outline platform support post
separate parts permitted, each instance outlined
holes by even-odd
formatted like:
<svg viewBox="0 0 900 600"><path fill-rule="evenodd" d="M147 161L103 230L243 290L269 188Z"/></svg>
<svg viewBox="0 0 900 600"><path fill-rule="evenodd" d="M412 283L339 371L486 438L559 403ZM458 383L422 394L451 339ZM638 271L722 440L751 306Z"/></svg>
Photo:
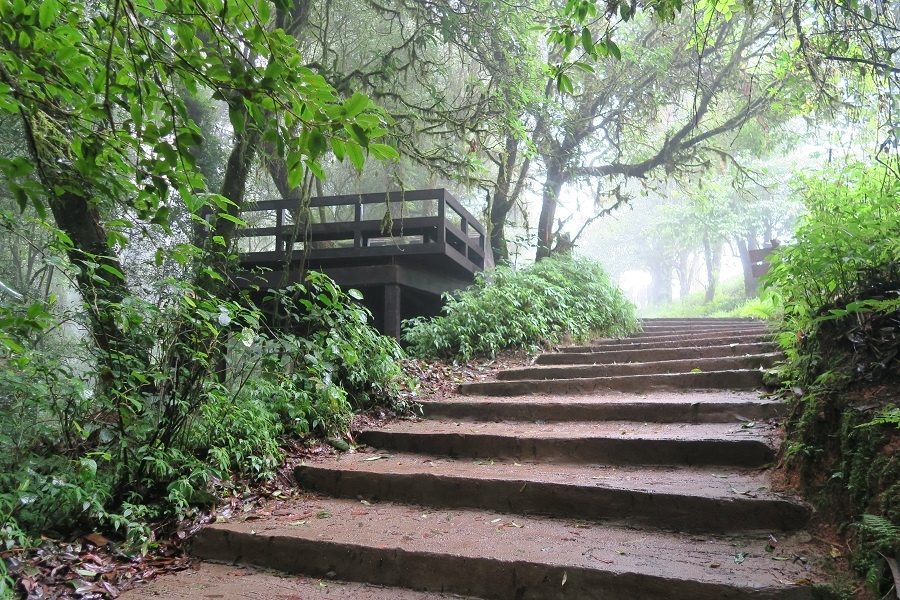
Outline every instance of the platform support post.
<svg viewBox="0 0 900 600"><path fill-rule="evenodd" d="M392 283L385 286L384 297L384 333L400 340L401 332L401 292L400 285Z"/></svg>

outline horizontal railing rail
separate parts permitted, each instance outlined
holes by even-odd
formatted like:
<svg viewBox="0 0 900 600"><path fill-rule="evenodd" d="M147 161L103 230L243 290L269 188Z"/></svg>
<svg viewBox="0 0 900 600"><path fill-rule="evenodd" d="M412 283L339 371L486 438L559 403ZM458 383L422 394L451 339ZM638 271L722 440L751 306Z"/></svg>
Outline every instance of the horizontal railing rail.
<svg viewBox="0 0 900 600"><path fill-rule="evenodd" d="M366 258L410 255L437 254L446 255L471 272L483 269L489 253L486 248L487 238L483 225L444 188L412 191L319 197L310 199L308 210L302 211L296 200L267 200L258 202L242 210L241 219L248 224L240 229L239 250L242 262L252 264L291 263L302 258L309 260Z"/></svg>

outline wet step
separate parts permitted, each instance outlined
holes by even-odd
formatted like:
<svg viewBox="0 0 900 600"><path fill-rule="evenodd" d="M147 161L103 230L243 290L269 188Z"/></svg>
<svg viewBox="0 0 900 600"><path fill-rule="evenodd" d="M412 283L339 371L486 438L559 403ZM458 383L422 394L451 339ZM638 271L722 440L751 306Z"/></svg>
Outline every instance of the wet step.
<svg viewBox="0 0 900 600"><path fill-rule="evenodd" d="M640 395L618 392L589 395L528 395L519 397L473 396L462 396L432 401L421 401L425 418L463 419L493 421L608 421L612 420L669 423L729 423L759 421L785 416L786 405L783 401L760 398L757 392L708 391L704 392L657 392Z"/></svg>
<svg viewBox="0 0 900 600"><path fill-rule="evenodd" d="M370 584L335 580L326 574L321 578L294 577L268 570L204 561L195 561L190 568L146 582L118 596L119 600L165 599L172 600L218 599L223 600L314 600L339 598L343 600L446 600L464 598L472 598L448 593L416 591Z"/></svg>
<svg viewBox="0 0 900 600"><path fill-rule="evenodd" d="M653 333L641 333L625 338L609 338L596 340L591 344L597 346L617 346L624 343L635 342L645 343L679 341L687 345L696 340L714 340L718 338L741 336L758 336L763 340L772 338L772 333L765 329L755 328L751 329L731 329L718 331L704 330L687 333L675 332Z"/></svg>
<svg viewBox="0 0 900 600"><path fill-rule="evenodd" d="M421 590L460 593L486 598L523 599L604 598L610 600L686 599L697 600L765 599L804 600L832 597L819 586L825 579L805 559L815 551L802 541L809 536L779 536L776 549L767 553L768 534L740 534L731 536L685 535L575 519L539 518L506 513L386 503L366 504L351 499L314 498L280 504L279 515L245 522L220 523L204 528L194 539L192 553L197 557L229 563L239 562L310 577L327 577Z"/></svg>
<svg viewBox="0 0 900 600"><path fill-rule="evenodd" d="M707 336L715 334L768 333L772 329L765 325L718 326L698 327L688 327L682 328L676 327L645 325L641 331L628 336L630 338L642 338L664 336L685 336L690 337Z"/></svg>
<svg viewBox="0 0 900 600"><path fill-rule="evenodd" d="M472 460L368 450L363 452L309 460L295 469L295 477L301 488L343 498L363 498L370 501L416 502L443 508L473 508L596 520L615 520L630 524L691 532L784 531L801 528L809 518L808 508L771 492L767 475L759 470L698 468L623 467L607 465L552 464L489 459Z"/></svg>
<svg viewBox="0 0 900 600"><path fill-rule="evenodd" d="M773 342L758 342L754 343L737 343L692 347L632 349L628 350L613 350L577 353L569 352L545 353L536 357L535 364L540 365L584 364L602 364L692 359L731 356L739 356L777 352L779 347Z"/></svg>
<svg viewBox="0 0 900 600"><path fill-rule="evenodd" d="M773 462L776 431L771 427L712 423L696 424L615 422L497 423L438 420L428 419L415 424L399 423L359 431L356 435L356 442L391 452L415 452L450 457L625 465L723 465L739 467L761 467Z"/></svg>
<svg viewBox="0 0 900 600"><path fill-rule="evenodd" d="M596 378L636 375L676 373L684 373L696 371L720 371L746 369L768 369L783 357L779 352L736 356L692 358L672 360L565 366L540 366L510 369L499 372L497 376L500 381Z"/></svg>
<svg viewBox="0 0 900 600"><path fill-rule="evenodd" d="M624 350L658 348L672 348L693 347L707 345L725 345L735 343L748 343L771 342L773 337L769 334L742 334L734 335L729 333L718 335L705 335L701 337L691 338L672 339L660 341L647 338L625 338L617 340L598 340L588 345L578 345L559 347L561 352L585 353L590 352L601 352L613 350Z"/></svg>
<svg viewBox="0 0 900 600"><path fill-rule="evenodd" d="M753 324L766 322L757 319L746 317L650 317L642 319L642 324L676 324L690 326L701 324L714 324L735 323L744 324L749 323Z"/></svg>
<svg viewBox="0 0 900 600"><path fill-rule="evenodd" d="M626 375L602 377L589 377L573 379L494 381L460 384L458 390L460 394L467 395L521 396L532 394L584 394L610 391L642 393L658 391L673 391L718 389L745 390L760 389L763 385L763 371L738 369L737 370L707 371L680 373L664 373L640 375Z"/></svg>

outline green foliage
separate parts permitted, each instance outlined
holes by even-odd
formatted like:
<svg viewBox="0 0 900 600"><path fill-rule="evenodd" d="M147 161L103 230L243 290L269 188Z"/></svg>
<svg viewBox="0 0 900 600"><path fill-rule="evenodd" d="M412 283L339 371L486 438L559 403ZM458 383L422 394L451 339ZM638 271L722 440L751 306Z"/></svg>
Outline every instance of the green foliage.
<svg viewBox="0 0 900 600"><path fill-rule="evenodd" d="M633 306L611 282L600 265L587 259L562 256L548 258L518 272L505 266L479 275L475 284L457 295L447 297L443 315L432 319L419 318L404 322L404 340L410 344L410 353L420 356L455 356L466 360L477 354L493 355L504 349L532 349L542 344L555 343L565 339L584 340L592 336L611 335L624 335L638 328Z"/></svg>
<svg viewBox="0 0 900 600"><path fill-rule="evenodd" d="M343 291L322 273L311 272L304 283L273 293L271 300L291 333L281 334L259 346L260 375L249 383L247 393L251 397L270 396L269 404L279 416L286 430L303 433L315 430L328 435L347 428L352 411L384 403L398 410L408 409L399 392L411 384L397 361L404 355L395 339L380 334L368 324L371 314L354 300L362 298L356 290Z"/></svg>
<svg viewBox="0 0 900 600"><path fill-rule="evenodd" d="M46 334L39 345L28 334L46 325L33 313L34 327L6 328L15 344L0 352L0 418L7 425L0 432L0 541L23 546L23 532L56 530L62 533L79 527L104 526L117 530L133 549L146 548L149 538L147 520L191 511L191 507L213 501L211 480L226 480L234 473L263 478L271 477L281 460L278 438L284 431L334 433L346 428L353 410L380 404L406 409L399 390L409 384L396 361L403 354L395 340L382 336L368 324L369 313L331 281L320 273L310 273L305 283L278 294L280 312L291 333L265 328L260 310L247 299L223 300L210 297L196 287L170 280L161 284L155 302L130 297L116 308L116 318L134 346L154 348L147 356L128 354L124 345L104 353L91 343L52 344ZM10 308L6 314L19 314L19 309Z"/></svg>
<svg viewBox="0 0 900 600"><path fill-rule="evenodd" d="M754 314L741 314L743 307L754 301L746 297L743 286L743 280L739 278L723 281L718 287L713 302L705 302L705 291L700 291L691 293L685 297L654 309L652 313L652 317L719 317L744 316L758 318L765 318ZM761 313L766 311L760 304Z"/></svg>
<svg viewBox="0 0 900 600"><path fill-rule="evenodd" d="M853 564L866 575L877 592L885 575L877 548L896 551L896 539L888 543L883 533L900 522L900 461L897 456L898 420L892 396L878 393L882 385L895 386L900 377L898 318L900 311L900 181L883 167L852 164L837 172L812 174L802 180L808 214L801 220L794 242L775 251L772 270L763 281L777 302L783 303L785 315L779 341L787 357L780 376L800 404L787 425L786 456L810 484L821 488L820 500L834 511L853 519L866 512L858 532ZM823 482L822 473L831 475Z"/></svg>
<svg viewBox="0 0 900 600"><path fill-rule="evenodd" d="M870 380L895 368L896 345L881 336L887 332L873 325L886 318L888 326L900 307L900 185L900 181L881 167L869 167L856 163L847 166L840 172L823 176L819 173L802 179L808 212L799 224L795 242L781 248L772 255L772 268L762 282L785 308L783 346L791 363L785 373L802 386L814 385L828 387L843 360L840 350L868 357L867 364L857 360L853 366ZM838 347L823 355L820 340L835 335L844 338Z"/></svg>

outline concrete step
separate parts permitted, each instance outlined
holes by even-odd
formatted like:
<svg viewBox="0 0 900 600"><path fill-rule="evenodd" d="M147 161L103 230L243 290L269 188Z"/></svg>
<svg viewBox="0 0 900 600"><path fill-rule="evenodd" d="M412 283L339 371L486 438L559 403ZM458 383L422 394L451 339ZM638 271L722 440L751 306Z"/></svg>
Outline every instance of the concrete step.
<svg viewBox="0 0 900 600"><path fill-rule="evenodd" d="M743 390L760 389L763 384L763 372L756 370L742 370L717 371L665 374L634 375L572 379L541 380L495 381L461 384L458 389L460 394L467 395L520 396L534 394L582 394L612 391L642 393L661 391L676 391L722 389Z"/></svg>
<svg viewBox="0 0 900 600"><path fill-rule="evenodd" d="M618 340L600 340L588 345L563 346L558 349L562 352L569 352L580 353L604 351L641 349L660 348L674 348L695 347L707 345L725 345L735 343L749 343L772 342L772 335L747 334L735 335L713 335L689 339L659 340L635 338L625 338Z"/></svg>
<svg viewBox="0 0 900 600"><path fill-rule="evenodd" d="M640 320L644 324L659 324L664 323L693 325L691 324L707 324L738 323L749 324L765 323L765 321L744 317L651 317Z"/></svg>
<svg viewBox="0 0 900 600"><path fill-rule="evenodd" d="M295 469L295 478L303 489L344 498L363 498L370 501L414 502L440 508L471 508L594 520L618 520L633 526L649 526L669 530L722 533L754 530L771 532L800 529L809 519L808 508L770 492L768 477L758 470L698 468L620 467L503 460L472 460L399 453L387 454L370 451L310 460Z"/></svg>
<svg viewBox="0 0 900 600"><path fill-rule="evenodd" d="M318 600L339 598L343 600L444 600L475 597L446 593L418 591L370 584L335 580L326 573L317 578L289 577L285 574L262 569L203 561L194 561L190 568L148 581L118 596L119 600L188 600L207 599L232 600Z"/></svg>
<svg viewBox="0 0 900 600"><path fill-rule="evenodd" d="M668 423L729 423L766 420L784 416L786 405L783 401L761 399L757 392L706 391L702 392L657 392L641 395L612 392L587 396L531 395L520 397L469 396L421 402L425 418L494 421L626 421Z"/></svg>
<svg viewBox="0 0 900 600"><path fill-rule="evenodd" d="M738 343L692 347L635 349L629 350L612 350L582 353L568 352L547 353L537 356L534 364L541 365L584 364L604 364L706 358L728 356L741 356L751 354L769 353L778 351L777 345L772 342L759 342L755 343Z"/></svg>
<svg viewBox="0 0 900 600"><path fill-rule="evenodd" d="M497 374L498 380L505 381L567 379L610 377L672 373L688 373L696 370L705 371L721 371L747 369L767 369L774 365L776 361L782 358L780 352L748 355L718 357L690 358L673 360L603 364L551 366L537 366L504 370Z"/></svg>
<svg viewBox="0 0 900 600"><path fill-rule="evenodd" d="M708 341L739 336L758 336L759 341L772 341L772 334L766 329L727 329L725 330L700 330L688 333L676 332L655 333L657 332L640 333L624 338L613 338L599 339L592 342L591 346L612 346L616 347L622 344L633 343L679 342L687 346L705 345Z"/></svg>
<svg viewBox="0 0 900 600"><path fill-rule="evenodd" d="M652 335L681 334L684 335L698 335L708 333L718 333L732 331L763 332L771 331L770 326L763 324L734 324L730 325L703 325L693 326L689 325L683 326L659 325L643 325L641 331L636 333L628 337L638 337Z"/></svg>
<svg viewBox="0 0 900 600"><path fill-rule="evenodd" d="M278 516L242 522L220 523L205 528L194 538L192 554L203 559L231 563L239 562L294 574L341 579L420 590L458 593L497 599L546 599L601 598L607 600L689 599L694 600L808 600L831 597L820 585L824 577L793 557L811 555L812 550L797 536L780 536L774 553L765 552L768 535L694 536L569 519L553 519L462 509L447 510L391 503L363 504L355 500L324 498L279 503Z"/></svg>
<svg viewBox="0 0 900 600"><path fill-rule="evenodd" d="M748 427L733 423L677 424L619 422L496 423L435 420L428 419L412 425L408 423L390 424L383 427L364 429L356 433L356 442L391 452L421 453L456 458L501 459L592 464L677 466L682 465L706 465L757 468L771 463L774 458L775 432L773 428L760 426Z"/></svg>

